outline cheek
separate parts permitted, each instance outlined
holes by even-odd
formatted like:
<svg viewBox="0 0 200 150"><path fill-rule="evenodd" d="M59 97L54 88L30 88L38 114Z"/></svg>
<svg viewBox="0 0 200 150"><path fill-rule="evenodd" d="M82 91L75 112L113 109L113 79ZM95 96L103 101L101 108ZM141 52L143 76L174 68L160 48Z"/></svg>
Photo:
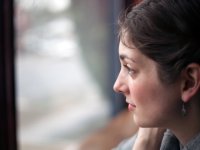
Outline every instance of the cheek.
<svg viewBox="0 0 200 150"><path fill-rule="evenodd" d="M130 86L130 95L131 99L136 106L140 110L145 110L145 112L152 113L160 112L161 111L167 107L169 106L166 106L171 104L169 103L172 103L173 96L172 91L166 88L165 88L158 84L155 84L155 82L145 82L139 81L141 82L136 82Z"/></svg>
<svg viewBox="0 0 200 150"><path fill-rule="evenodd" d="M157 125L161 126L170 120L178 114L179 109L179 105L177 99L178 99L176 91L174 87L173 90L168 88L165 88L159 84L155 84L155 82L136 82L130 86L130 96L132 101L136 106L136 108L134 112L134 119L138 125L143 126L149 127L152 126L157 126Z"/></svg>
<svg viewBox="0 0 200 150"><path fill-rule="evenodd" d="M138 104L143 103L145 104L146 103L150 100L157 95L157 89L156 91L155 87L150 86L153 84L149 83L140 81L138 82L132 83L130 87L130 92L131 100L133 100L133 102L137 104L138 102Z"/></svg>

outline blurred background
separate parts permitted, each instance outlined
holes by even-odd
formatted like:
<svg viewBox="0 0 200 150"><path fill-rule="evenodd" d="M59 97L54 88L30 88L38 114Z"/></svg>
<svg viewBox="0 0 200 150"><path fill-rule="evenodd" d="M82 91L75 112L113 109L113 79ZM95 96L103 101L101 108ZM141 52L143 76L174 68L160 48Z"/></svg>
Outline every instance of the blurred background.
<svg viewBox="0 0 200 150"><path fill-rule="evenodd" d="M16 52L15 60L17 108L18 128L18 138L19 150L75 150L78 144L86 137L93 132L105 126L113 116L115 116L124 106L124 102L116 99L122 99L119 95L115 95L112 89L113 84L119 69L117 46L117 35L116 22L120 12L124 9L125 1L119 0L50 0L15 0L15 20Z"/></svg>

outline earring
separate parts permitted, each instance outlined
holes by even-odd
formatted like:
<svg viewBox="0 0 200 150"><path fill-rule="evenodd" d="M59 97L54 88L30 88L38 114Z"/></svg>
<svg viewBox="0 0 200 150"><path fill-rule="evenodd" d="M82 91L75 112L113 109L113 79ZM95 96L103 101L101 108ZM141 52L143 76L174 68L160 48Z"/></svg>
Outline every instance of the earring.
<svg viewBox="0 0 200 150"><path fill-rule="evenodd" d="M185 107L185 103L183 101L182 106L182 108L181 113L182 111L182 116L186 116L187 112Z"/></svg>

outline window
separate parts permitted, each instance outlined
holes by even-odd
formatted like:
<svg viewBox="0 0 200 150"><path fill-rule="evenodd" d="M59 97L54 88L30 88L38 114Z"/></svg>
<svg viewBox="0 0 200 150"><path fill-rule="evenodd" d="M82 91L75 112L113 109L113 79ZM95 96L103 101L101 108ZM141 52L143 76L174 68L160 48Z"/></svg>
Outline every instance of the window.
<svg viewBox="0 0 200 150"><path fill-rule="evenodd" d="M58 114L65 106L64 96L69 96L70 91L65 91L66 80L60 80L68 78L59 76L61 75L56 73L68 65L68 69L73 67L80 62L82 70L86 76L85 79L89 83L90 91L98 92L81 106L88 104L95 110L100 106L106 106L104 111L101 110L96 113L89 113L93 119L98 119L93 116L97 116L102 120L101 124L94 126L89 126L80 132L85 135L102 126L106 123L109 118L109 103L113 100L113 111L116 107L112 91L112 86L116 72L116 63L109 59L108 53L117 57L116 51L117 45L116 41L112 32L114 31L113 23L120 10L122 5L120 0L107 1L105 0L101 2L89 0L81 1L77 0L69 1L53 1L46 5L47 0L42 1L42 5L39 0L17 0L13 2L13 0L3 0L0 4L0 42L0 59L1 63L0 72L1 83L0 96L0 101L1 105L0 114L1 123L0 128L0 149L11 150L17 149L17 144L20 149L28 149L32 146L37 149L41 148L44 149L48 147L55 148L66 146L67 142L61 143L62 139L67 139L66 135L65 124L69 125L69 122L61 122L60 126L64 128L58 128L57 132L51 132L51 139L37 143L31 143L35 136L23 139L23 135L27 135L31 132L37 135L38 131L31 129L31 121L36 121L38 129L42 131L40 127L41 123L46 131L53 128L55 124L48 123L48 114L54 117L54 123L64 114L55 116L54 112ZM41 88L50 90L47 92L51 96L45 96L39 93L33 95L34 99L30 98L29 94L37 91L41 92ZM97 14L96 22L97 28L91 24L87 15L93 15L93 12ZM57 81L57 87L61 87L65 90L58 92L58 88L51 89L49 85ZM77 143L82 137L75 138L76 134L69 138L69 142L74 139ZM86 11L83 15L81 10L77 9L80 2ZM90 24L83 26L79 26L80 19ZM98 39L105 45L94 46ZM103 51L98 51L95 59L93 51L100 48ZM72 80L77 83L81 79L79 77ZM86 85L78 87L76 83L76 87L85 90ZM92 99L105 99L102 101L89 101ZM36 110L32 117L30 112L33 111L33 106ZM70 61L78 61L71 66L69 64ZM27 73L36 73L29 78ZM46 80L35 80L35 76ZM30 86L29 81L33 79L33 86ZM82 91L81 97L88 94ZM99 26L98 21L103 22L102 26ZM26 92L25 96L23 95L22 88ZM95 106L94 102L98 102L99 106ZM77 73L77 68L74 68L74 73ZM101 10L94 10L100 6ZM74 74L75 78L81 74ZM81 95L78 91L75 96ZM16 119L16 106L17 108L17 122ZM85 118L86 120L91 121L91 118ZM47 16L39 15L41 12ZM14 47L14 34L16 38ZM47 79L51 78L49 82L45 82ZM79 107L83 109L82 112L87 107ZM42 99L42 104L37 103ZM85 54L91 54L90 58ZM39 64L37 68L34 62ZM68 73L64 71L64 75L68 75ZM56 90L59 94L53 94ZM15 18L13 18L14 11L15 9ZM67 31L70 27L72 32ZM108 62L109 66L103 65ZM41 139L45 137L36 136ZM104 63L101 64L97 63L100 61ZM66 40L66 36L71 37ZM55 97L57 101L52 101ZM68 115L75 118L77 116ZM46 69L49 68L50 74ZM82 19L86 16L86 20ZM102 71L106 74L101 74ZM15 20L15 27L13 26ZM59 96L61 92L63 95ZM44 109L43 115L42 108ZM16 128L18 129L17 135ZM108 18L104 18L106 15ZM47 74L41 74L42 72ZM93 6L98 5L98 7ZM91 124L91 122L86 123Z"/></svg>
<svg viewBox="0 0 200 150"><path fill-rule="evenodd" d="M110 73L111 63L110 52L112 33L111 13L112 3L105 0L100 1L98 0L50 0L42 0L15 0L16 23L15 21L16 29L16 91L18 111L18 141L20 150L39 149L54 149L56 150L69 148L72 144L75 146L86 136L93 131L104 126L110 118L111 114L110 96L112 92L112 84L110 80Z"/></svg>

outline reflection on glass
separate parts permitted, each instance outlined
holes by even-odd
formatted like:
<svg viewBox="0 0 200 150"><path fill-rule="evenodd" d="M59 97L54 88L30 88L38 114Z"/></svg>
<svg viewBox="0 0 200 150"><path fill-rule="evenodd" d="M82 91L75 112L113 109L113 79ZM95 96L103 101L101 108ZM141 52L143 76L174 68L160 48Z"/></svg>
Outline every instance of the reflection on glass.
<svg viewBox="0 0 200 150"><path fill-rule="evenodd" d="M108 119L109 114L108 99L105 93L102 89L103 85L100 85L108 74L102 63L106 63L106 37L107 38L105 26L103 25L105 21L98 9L91 10L98 14L95 19L102 21L98 28L101 33L99 36L93 37L92 46L88 46L87 39L88 33L81 32L79 27L90 26L86 24L81 25L81 21L80 14L88 10L82 6L79 0L50 0L15 0L16 20L16 45L17 49L16 56L16 70L18 114L18 119L19 126L18 133L19 149L22 150L64 150L68 149L73 150L70 144L74 143L75 148L81 139L94 130L104 125ZM100 78L95 78L95 70L92 71L88 68L95 68L103 71ZM97 8L101 2L96 1L89 1ZM88 66L95 60L96 64ZM98 61L99 57L105 60ZM92 49L95 44L96 49ZM93 31L94 34L99 31ZM74 8L78 8L77 12ZM85 0L85 3L90 2ZM107 4L102 1L102 4Z"/></svg>

